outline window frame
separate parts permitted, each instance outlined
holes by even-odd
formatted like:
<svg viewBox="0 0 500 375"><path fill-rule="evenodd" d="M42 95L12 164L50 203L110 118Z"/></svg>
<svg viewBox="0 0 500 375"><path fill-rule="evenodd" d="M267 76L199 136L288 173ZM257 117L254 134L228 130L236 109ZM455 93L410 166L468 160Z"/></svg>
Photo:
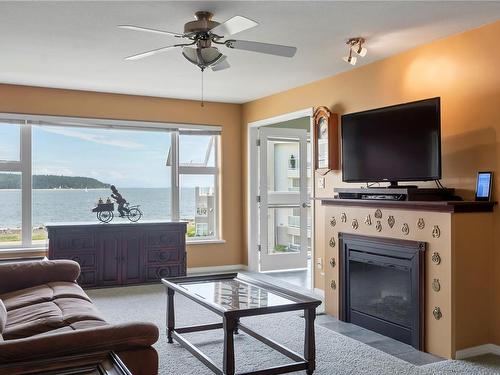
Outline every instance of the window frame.
<svg viewBox="0 0 500 375"><path fill-rule="evenodd" d="M221 236L220 210L220 173L219 168L221 126L211 125L185 124L102 119L94 118L81 118L60 116L30 115L7 113L0 113L0 121L18 122L20 126L20 161L0 160L0 172L10 172L21 173L21 240L19 245L0 245L0 252L9 251L15 251L45 249L46 245L42 246L32 241L32 211L33 207L32 197L33 193L32 182L32 125L46 124L53 126L94 128L99 129L113 129L168 132L171 134L171 160L172 164L171 183L171 210L170 215L172 221L179 221L180 212L180 174L193 175L214 175L214 195L215 221L214 236L203 238L190 238L186 236L187 244L204 243L225 243ZM179 160L179 135L184 134L214 135L214 167L200 166L181 166Z"/></svg>

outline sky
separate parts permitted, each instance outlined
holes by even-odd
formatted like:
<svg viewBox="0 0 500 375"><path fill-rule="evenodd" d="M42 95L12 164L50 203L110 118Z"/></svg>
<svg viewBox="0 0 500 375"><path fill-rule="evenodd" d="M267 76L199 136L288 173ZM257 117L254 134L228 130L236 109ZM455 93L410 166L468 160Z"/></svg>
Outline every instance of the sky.
<svg viewBox="0 0 500 375"><path fill-rule="evenodd" d="M166 132L154 132L108 129L99 129L52 126L32 126L33 174L46 174L91 177L103 182L126 188L131 187L165 188L170 186L170 167L165 166L171 143L171 134ZM180 161L186 163L199 163L205 160L209 136L189 136L185 135L180 138ZM19 160L19 126L0 124L0 160ZM207 178L190 176L183 178L183 186L189 187L200 186L207 186ZM213 165L213 157L209 158Z"/></svg>

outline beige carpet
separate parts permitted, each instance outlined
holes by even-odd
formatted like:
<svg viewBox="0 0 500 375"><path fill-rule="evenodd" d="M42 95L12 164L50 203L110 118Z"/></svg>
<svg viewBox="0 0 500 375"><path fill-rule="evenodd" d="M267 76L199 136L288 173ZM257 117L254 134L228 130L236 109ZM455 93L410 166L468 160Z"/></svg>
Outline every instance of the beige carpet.
<svg viewBox="0 0 500 375"><path fill-rule="evenodd" d="M317 325L316 333L317 355L317 370L315 374L331 375L352 374L479 374L500 374L500 357L489 355L465 361L443 361L423 366L416 366L371 347L360 342ZM185 374L208 375L212 373L187 351L177 344L167 344L165 334L166 295L162 284L129 287L89 290L89 294L108 321L117 323L129 321L149 321L158 325L161 333L160 340L156 345L160 358L160 374ZM304 320L295 312L243 319L247 325L298 352L303 351ZM237 371L250 371L287 362L287 359L245 334L240 334L235 338ZM217 316L181 296L176 296L176 317L178 326L220 321ZM222 360L222 331L210 331L188 335L189 338L221 366Z"/></svg>

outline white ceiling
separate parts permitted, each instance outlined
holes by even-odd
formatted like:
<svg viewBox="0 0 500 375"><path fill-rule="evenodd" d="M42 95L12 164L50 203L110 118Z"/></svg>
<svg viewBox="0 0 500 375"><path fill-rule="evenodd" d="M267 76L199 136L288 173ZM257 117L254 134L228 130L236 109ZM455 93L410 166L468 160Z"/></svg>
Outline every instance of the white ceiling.
<svg viewBox="0 0 500 375"><path fill-rule="evenodd" d="M298 46L297 55L291 59L228 49L223 47L233 68L223 71L205 73L205 100L242 103L320 79L353 68L340 60L347 50L344 43L348 37L361 36L367 38L368 56L358 60L359 65L366 64L442 37L492 22L500 18L500 2L480 2L476 1L456 2L414 2L410 1L362 2L265 1L253 2L239 1L117 2L0 2L0 82L19 84L190 99L200 98L200 71L182 57L179 49L138 61L123 61L125 56L175 43L177 39L172 37L117 29L117 24L131 24L182 32L184 23L193 19L194 10L208 10L215 13L214 19L221 22L235 15L243 15L259 22L259 26L236 35L236 39L251 40Z"/></svg>

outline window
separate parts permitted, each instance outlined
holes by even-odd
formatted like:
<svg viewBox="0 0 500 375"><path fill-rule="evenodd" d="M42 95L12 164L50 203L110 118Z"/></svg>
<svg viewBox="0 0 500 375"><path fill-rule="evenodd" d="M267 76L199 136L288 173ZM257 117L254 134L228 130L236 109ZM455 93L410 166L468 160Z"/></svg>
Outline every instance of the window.
<svg viewBox="0 0 500 375"><path fill-rule="evenodd" d="M209 232L209 227L207 223L196 223L196 236L207 236Z"/></svg>
<svg viewBox="0 0 500 375"><path fill-rule="evenodd" d="M201 134L195 134L181 131L179 137L179 166L180 220L188 221L188 239L216 239L218 235L218 175L217 158L218 136L209 133Z"/></svg>
<svg viewBox="0 0 500 375"><path fill-rule="evenodd" d="M198 126L186 131L170 125L154 126L149 124L101 125L98 120L81 120L82 123L48 122L30 119L17 121L0 121L0 199L5 213L0 221L0 247L25 247L45 245L47 237L45 225L55 222L98 222L94 208L99 200L105 201L111 197L110 185L115 185L129 205L138 205L143 214L142 220L188 220L188 240L219 239L218 180L218 142L220 129L207 131ZM127 217L120 218L115 204L113 221L128 221Z"/></svg>

